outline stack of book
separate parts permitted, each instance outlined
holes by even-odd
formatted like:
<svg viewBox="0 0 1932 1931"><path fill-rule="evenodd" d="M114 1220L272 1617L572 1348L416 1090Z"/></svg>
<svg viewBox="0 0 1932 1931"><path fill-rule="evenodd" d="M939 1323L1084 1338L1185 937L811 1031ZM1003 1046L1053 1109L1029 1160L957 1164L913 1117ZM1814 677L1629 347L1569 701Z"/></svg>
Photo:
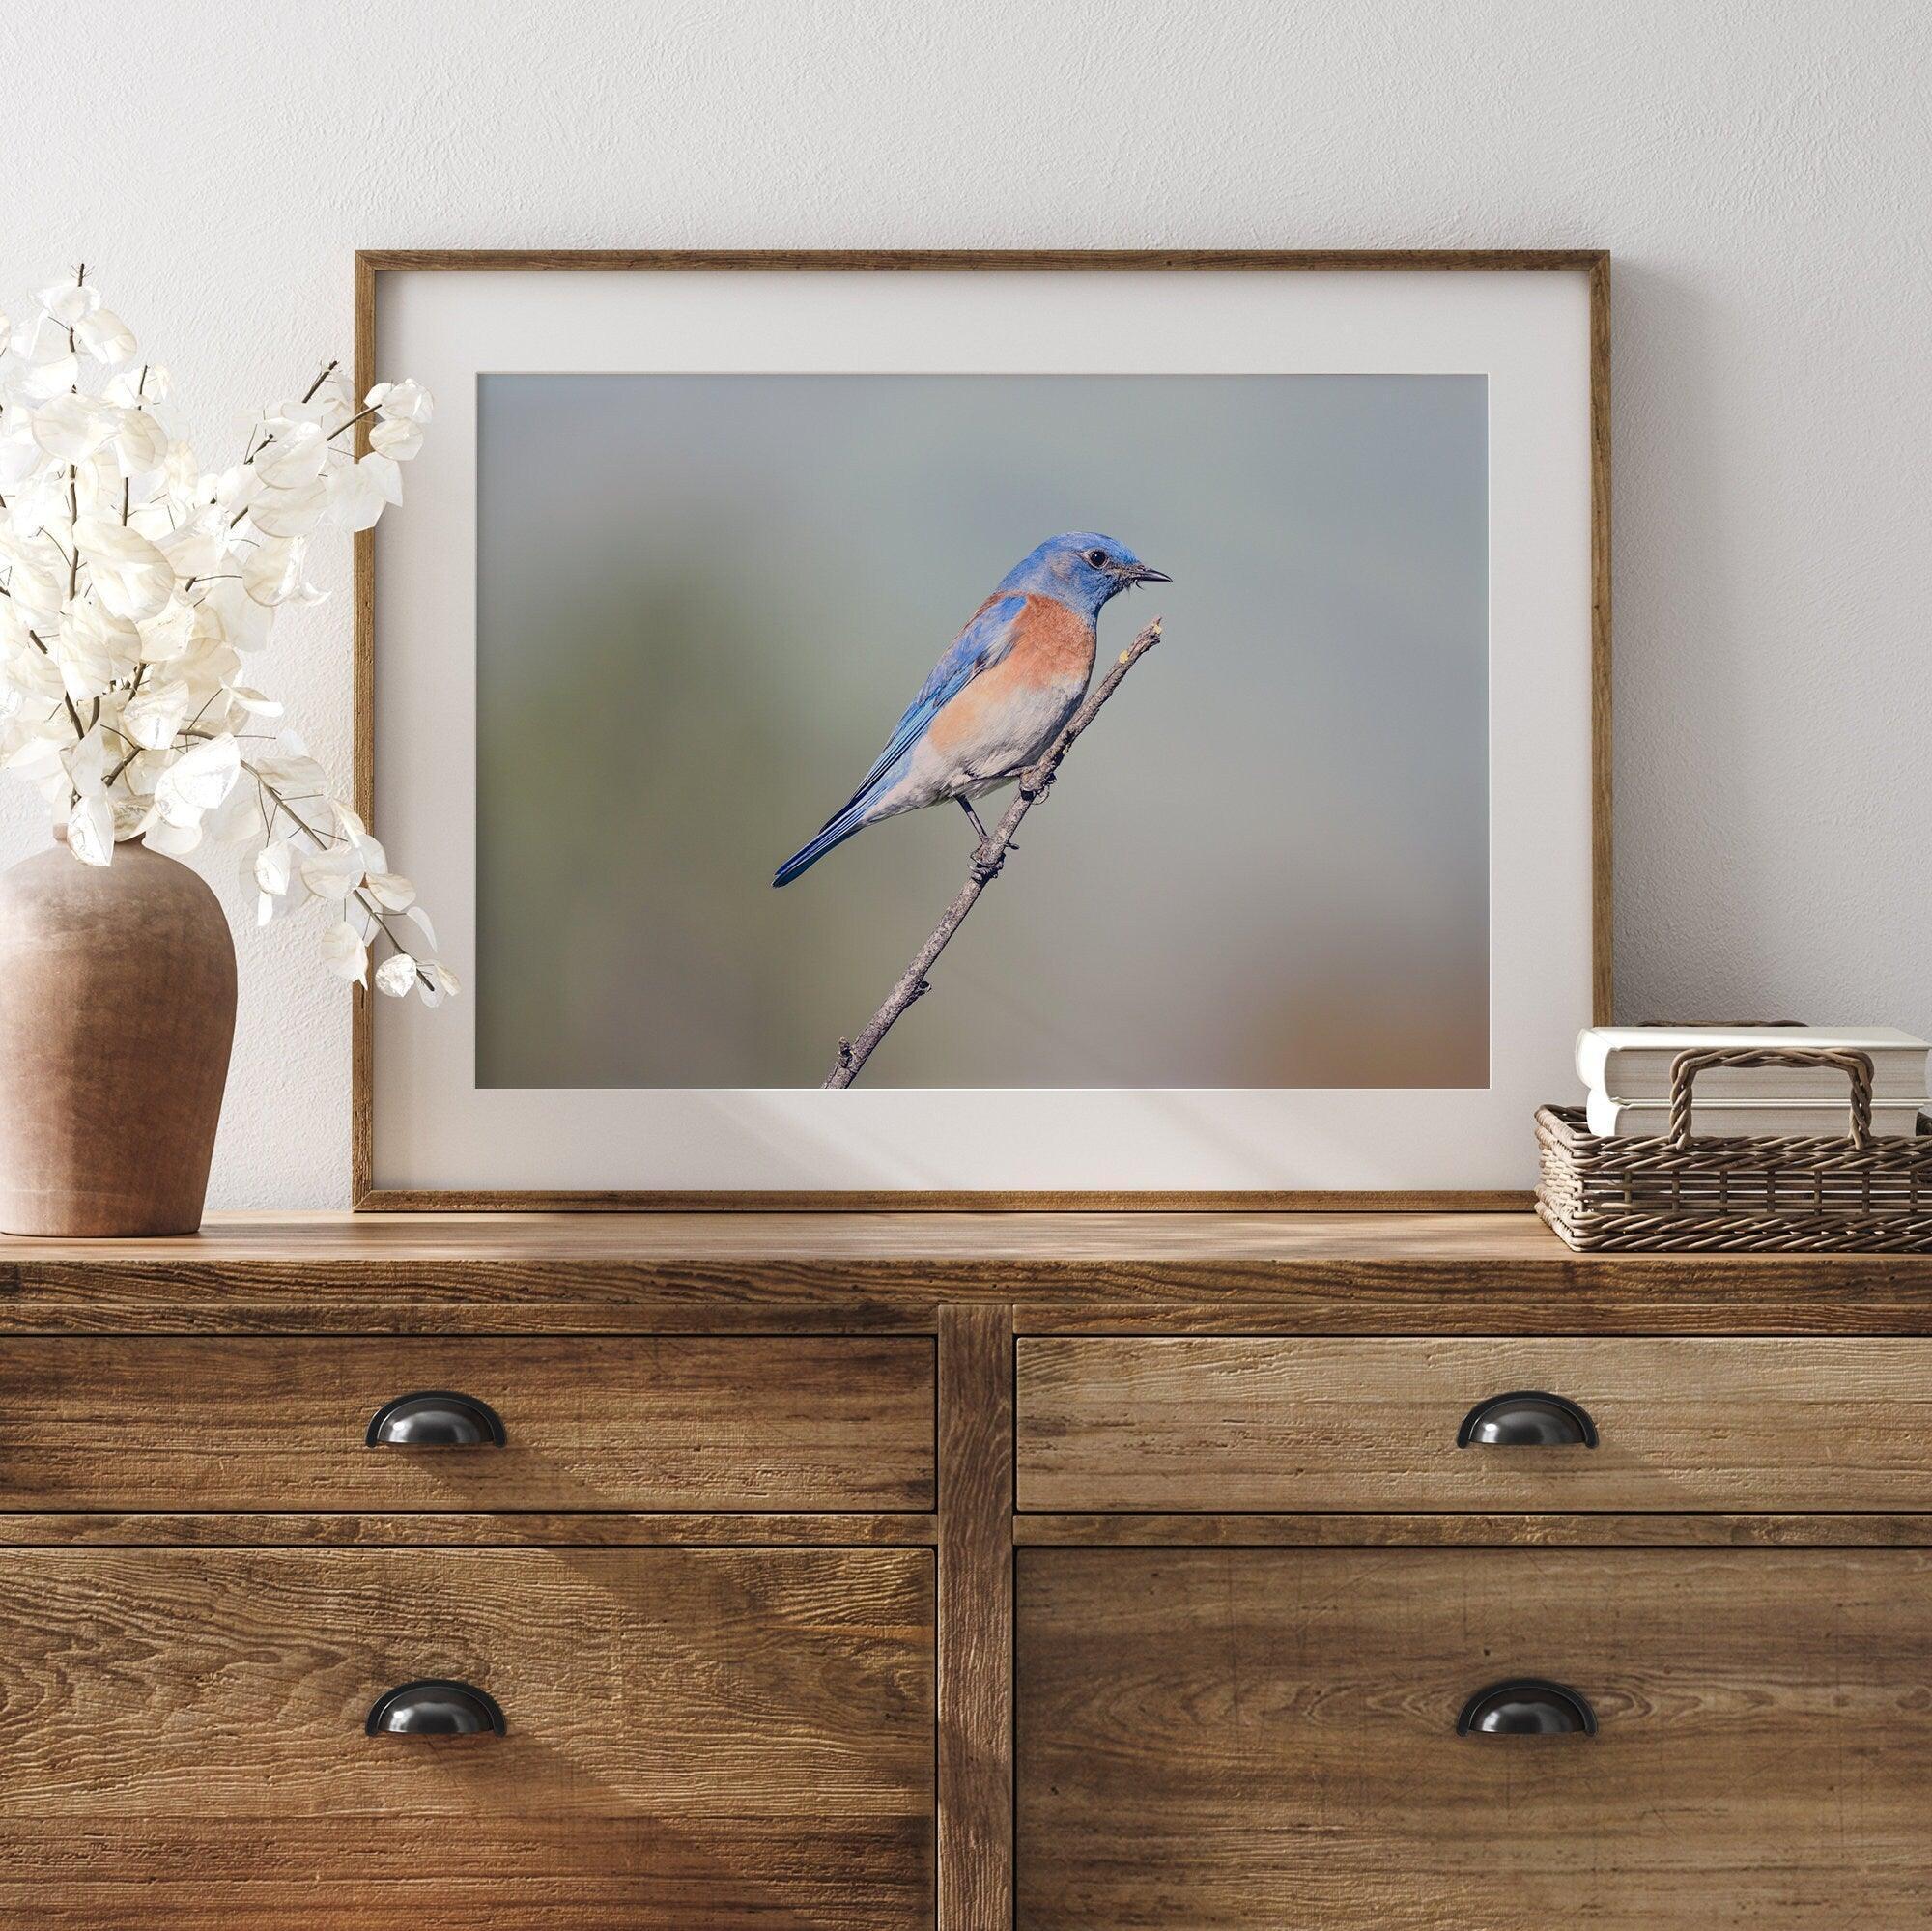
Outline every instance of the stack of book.
<svg viewBox="0 0 1932 1931"><path fill-rule="evenodd" d="M1591 1134L1607 1137L1654 1137L1667 1132L1672 1064L1681 1053L1710 1049L1748 1051L1790 1048L1857 1052L1868 1056L1873 1069L1872 1131L1880 1137L1915 1137L1920 1111L1927 1109L1928 1042L1895 1029L1786 1026L1715 1027L1589 1027L1577 1036L1577 1068L1589 1091L1587 1120ZM1849 1092L1845 1073L1832 1066L1713 1067L1699 1072L1692 1089L1691 1133L1695 1136L1841 1136L1849 1131Z"/></svg>

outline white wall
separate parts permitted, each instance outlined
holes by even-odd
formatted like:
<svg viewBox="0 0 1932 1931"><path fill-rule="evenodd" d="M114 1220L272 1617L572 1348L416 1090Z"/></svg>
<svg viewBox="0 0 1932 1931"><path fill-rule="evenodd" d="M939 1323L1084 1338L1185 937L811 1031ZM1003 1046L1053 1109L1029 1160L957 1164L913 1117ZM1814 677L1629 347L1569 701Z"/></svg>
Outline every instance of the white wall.
<svg viewBox="0 0 1932 1931"><path fill-rule="evenodd" d="M1925 954L1932 814L1919 758L1932 687L1932 380L1925 371L1932 279L1932 12L1918 0L308 0L306 5L72 1L0 13L0 306L80 259L160 360L212 450L241 407L283 393L324 355L350 351L352 251L359 245L1605 245L1615 252L1617 966L1624 1017L1772 1014L1932 1025ZM239 928L243 1006L213 1205L340 1206L349 1164L348 1002L316 969L306 923L258 938L223 879ZM339 600L280 636L263 674L326 758L348 767L347 554L331 560ZM38 801L0 805L0 863L40 845Z"/></svg>

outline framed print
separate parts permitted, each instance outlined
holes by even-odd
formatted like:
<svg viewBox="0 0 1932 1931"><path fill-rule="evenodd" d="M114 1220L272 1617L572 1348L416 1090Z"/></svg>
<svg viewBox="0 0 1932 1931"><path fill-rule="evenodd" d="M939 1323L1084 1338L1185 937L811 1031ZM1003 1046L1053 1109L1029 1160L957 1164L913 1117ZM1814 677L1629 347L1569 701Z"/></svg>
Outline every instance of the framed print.
<svg viewBox="0 0 1932 1931"><path fill-rule="evenodd" d="M355 1197L360 1207L1520 1206L1534 1178L1533 1108L1570 1086L1575 1032L1609 1015L1607 258L1601 254L389 254L358 257L357 372L406 371L437 397L437 438L411 473L411 513L356 539L358 801L438 906L468 997L439 1010L357 995Z"/></svg>

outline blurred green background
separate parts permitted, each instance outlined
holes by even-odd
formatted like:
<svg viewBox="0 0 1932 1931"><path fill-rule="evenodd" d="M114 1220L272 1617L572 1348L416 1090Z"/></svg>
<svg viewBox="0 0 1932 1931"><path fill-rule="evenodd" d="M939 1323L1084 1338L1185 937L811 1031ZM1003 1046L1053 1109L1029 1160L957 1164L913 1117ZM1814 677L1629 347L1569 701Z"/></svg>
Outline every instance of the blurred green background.
<svg viewBox="0 0 1932 1931"><path fill-rule="evenodd" d="M1482 376L841 377L495 374L480 385L477 1085L491 1088L816 1086L903 970L964 878L973 836L950 804L869 828L781 892L771 871L849 796L935 660L1003 574L1042 537L1072 528L1107 532L1176 579L1116 600L1100 618L1102 665L1158 610L1167 635L1105 708L911 1010L865 1070L867 1086L1479 1086L1487 1083L1487 386Z"/></svg>

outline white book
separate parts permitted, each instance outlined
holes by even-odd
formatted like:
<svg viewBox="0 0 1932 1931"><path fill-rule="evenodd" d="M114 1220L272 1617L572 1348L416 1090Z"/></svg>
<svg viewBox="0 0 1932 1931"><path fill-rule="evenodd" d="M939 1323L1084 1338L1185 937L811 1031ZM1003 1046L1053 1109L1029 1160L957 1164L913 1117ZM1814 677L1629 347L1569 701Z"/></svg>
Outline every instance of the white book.
<svg viewBox="0 0 1932 1931"><path fill-rule="evenodd" d="M1897 1029L1808 1027L1607 1027L1585 1028L1577 1038L1577 1068L1585 1086L1619 1101L1660 1101L1668 1099L1671 1064L1681 1052L1704 1049L1757 1050L1783 1046L1862 1052L1872 1060L1874 1101L1918 1105L1927 1092L1928 1042ZM1698 1101L1781 1100L1829 1103L1847 1093L1846 1075L1831 1067L1715 1068L1698 1074L1694 1090Z"/></svg>
<svg viewBox="0 0 1932 1931"><path fill-rule="evenodd" d="M1729 1102L1709 1103L1694 1098L1691 1110L1692 1137L1734 1136L1849 1136L1849 1106L1789 1101ZM1618 1100L1593 1089L1587 1102L1588 1130L1603 1137L1661 1137L1668 1132L1670 1108L1666 1102ZM1918 1115L1929 1105L1923 1096L1916 1101L1874 1103L1871 1128L1878 1137L1916 1137Z"/></svg>

